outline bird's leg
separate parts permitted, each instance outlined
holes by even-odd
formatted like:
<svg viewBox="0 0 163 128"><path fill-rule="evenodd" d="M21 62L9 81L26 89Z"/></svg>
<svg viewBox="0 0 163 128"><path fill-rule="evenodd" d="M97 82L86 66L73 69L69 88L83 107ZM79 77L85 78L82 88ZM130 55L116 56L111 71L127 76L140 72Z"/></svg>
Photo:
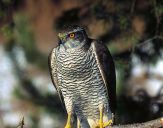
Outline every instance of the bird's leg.
<svg viewBox="0 0 163 128"><path fill-rule="evenodd" d="M104 106L102 106L104 105L100 106L99 110L100 108L100 117L99 124L99 128L104 128L108 126L112 126L110 125L114 122L113 121L112 119L107 122L104 123L103 120L103 114Z"/></svg>
<svg viewBox="0 0 163 128"><path fill-rule="evenodd" d="M65 128L71 128L71 112L68 112L68 117L67 122Z"/></svg>
<svg viewBox="0 0 163 128"><path fill-rule="evenodd" d="M100 117L99 124L100 128L103 128L103 106L104 105L100 106L99 110L100 108Z"/></svg>
<svg viewBox="0 0 163 128"><path fill-rule="evenodd" d="M70 97L65 97L64 99L67 112L68 116L67 121L65 128L72 128L71 123L72 120L71 119L73 116L73 109L72 98Z"/></svg>
<svg viewBox="0 0 163 128"><path fill-rule="evenodd" d="M77 128L80 128L80 121L81 120L77 119Z"/></svg>

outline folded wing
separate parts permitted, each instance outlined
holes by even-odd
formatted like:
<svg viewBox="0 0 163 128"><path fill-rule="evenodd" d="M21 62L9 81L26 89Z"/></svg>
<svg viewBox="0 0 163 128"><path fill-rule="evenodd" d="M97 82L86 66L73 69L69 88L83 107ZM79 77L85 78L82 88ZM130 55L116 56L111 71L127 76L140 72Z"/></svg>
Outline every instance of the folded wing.
<svg viewBox="0 0 163 128"><path fill-rule="evenodd" d="M105 45L98 41L94 40L92 42L92 46L94 50L94 52L99 64L99 68L104 82L107 88L108 95L109 99L108 99L112 113L115 113L116 103L116 81L115 68L114 64L113 59L109 51Z"/></svg>
<svg viewBox="0 0 163 128"><path fill-rule="evenodd" d="M61 90L60 90L58 81L57 76L57 65L56 61L57 63L56 54L56 48L54 48L49 55L48 61L49 69L49 70L53 84L58 93L63 106L65 109L65 106L63 96Z"/></svg>

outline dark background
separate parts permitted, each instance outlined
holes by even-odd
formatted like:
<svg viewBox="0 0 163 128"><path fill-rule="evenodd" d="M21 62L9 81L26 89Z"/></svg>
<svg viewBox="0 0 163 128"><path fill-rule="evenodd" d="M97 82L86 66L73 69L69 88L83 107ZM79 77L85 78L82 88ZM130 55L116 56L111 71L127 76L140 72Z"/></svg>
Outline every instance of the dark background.
<svg viewBox="0 0 163 128"><path fill-rule="evenodd" d="M163 0L90 0L86 1L82 0L12 0L0 0L0 85L0 127L5 128L14 128L18 125L20 120L24 115L26 128L60 128L64 126L67 118L66 112L62 108L61 103L57 94L51 82L48 70L48 63L47 61L48 55L52 48L56 46L58 41L57 34L64 25L75 24L80 25L85 27L89 37L102 40L107 46L111 52L116 65L117 81L117 106L116 122L122 124L148 121L155 118L163 116Z"/></svg>

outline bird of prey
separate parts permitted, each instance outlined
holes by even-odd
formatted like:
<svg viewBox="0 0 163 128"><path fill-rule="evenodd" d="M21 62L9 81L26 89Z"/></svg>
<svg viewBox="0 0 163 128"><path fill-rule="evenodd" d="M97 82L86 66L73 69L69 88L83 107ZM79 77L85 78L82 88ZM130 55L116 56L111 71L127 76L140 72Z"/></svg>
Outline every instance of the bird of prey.
<svg viewBox="0 0 163 128"><path fill-rule="evenodd" d="M112 57L110 53L106 47L102 42L92 39L88 38L88 37L84 28L79 26L70 26L65 29L58 34L59 40L58 46L52 50L49 56L49 68L52 80L53 83L59 95L62 102L66 109L68 116L67 122L64 128L72 128L72 119L75 114L77 118L77 128L104 128L113 124L113 117L115 112L116 102L116 80L114 63Z"/></svg>

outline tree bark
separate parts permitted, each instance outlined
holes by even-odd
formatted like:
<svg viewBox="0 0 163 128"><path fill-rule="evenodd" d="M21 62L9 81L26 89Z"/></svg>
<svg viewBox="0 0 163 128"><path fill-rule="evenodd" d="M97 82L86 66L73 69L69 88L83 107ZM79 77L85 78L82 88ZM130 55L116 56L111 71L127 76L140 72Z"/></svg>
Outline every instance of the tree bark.
<svg viewBox="0 0 163 128"><path fill-rule="evenodd" d="M125 125L115 125L111 128L159 128L163 127L163 117L153 120L142 123L129 124Z"/></svg>

